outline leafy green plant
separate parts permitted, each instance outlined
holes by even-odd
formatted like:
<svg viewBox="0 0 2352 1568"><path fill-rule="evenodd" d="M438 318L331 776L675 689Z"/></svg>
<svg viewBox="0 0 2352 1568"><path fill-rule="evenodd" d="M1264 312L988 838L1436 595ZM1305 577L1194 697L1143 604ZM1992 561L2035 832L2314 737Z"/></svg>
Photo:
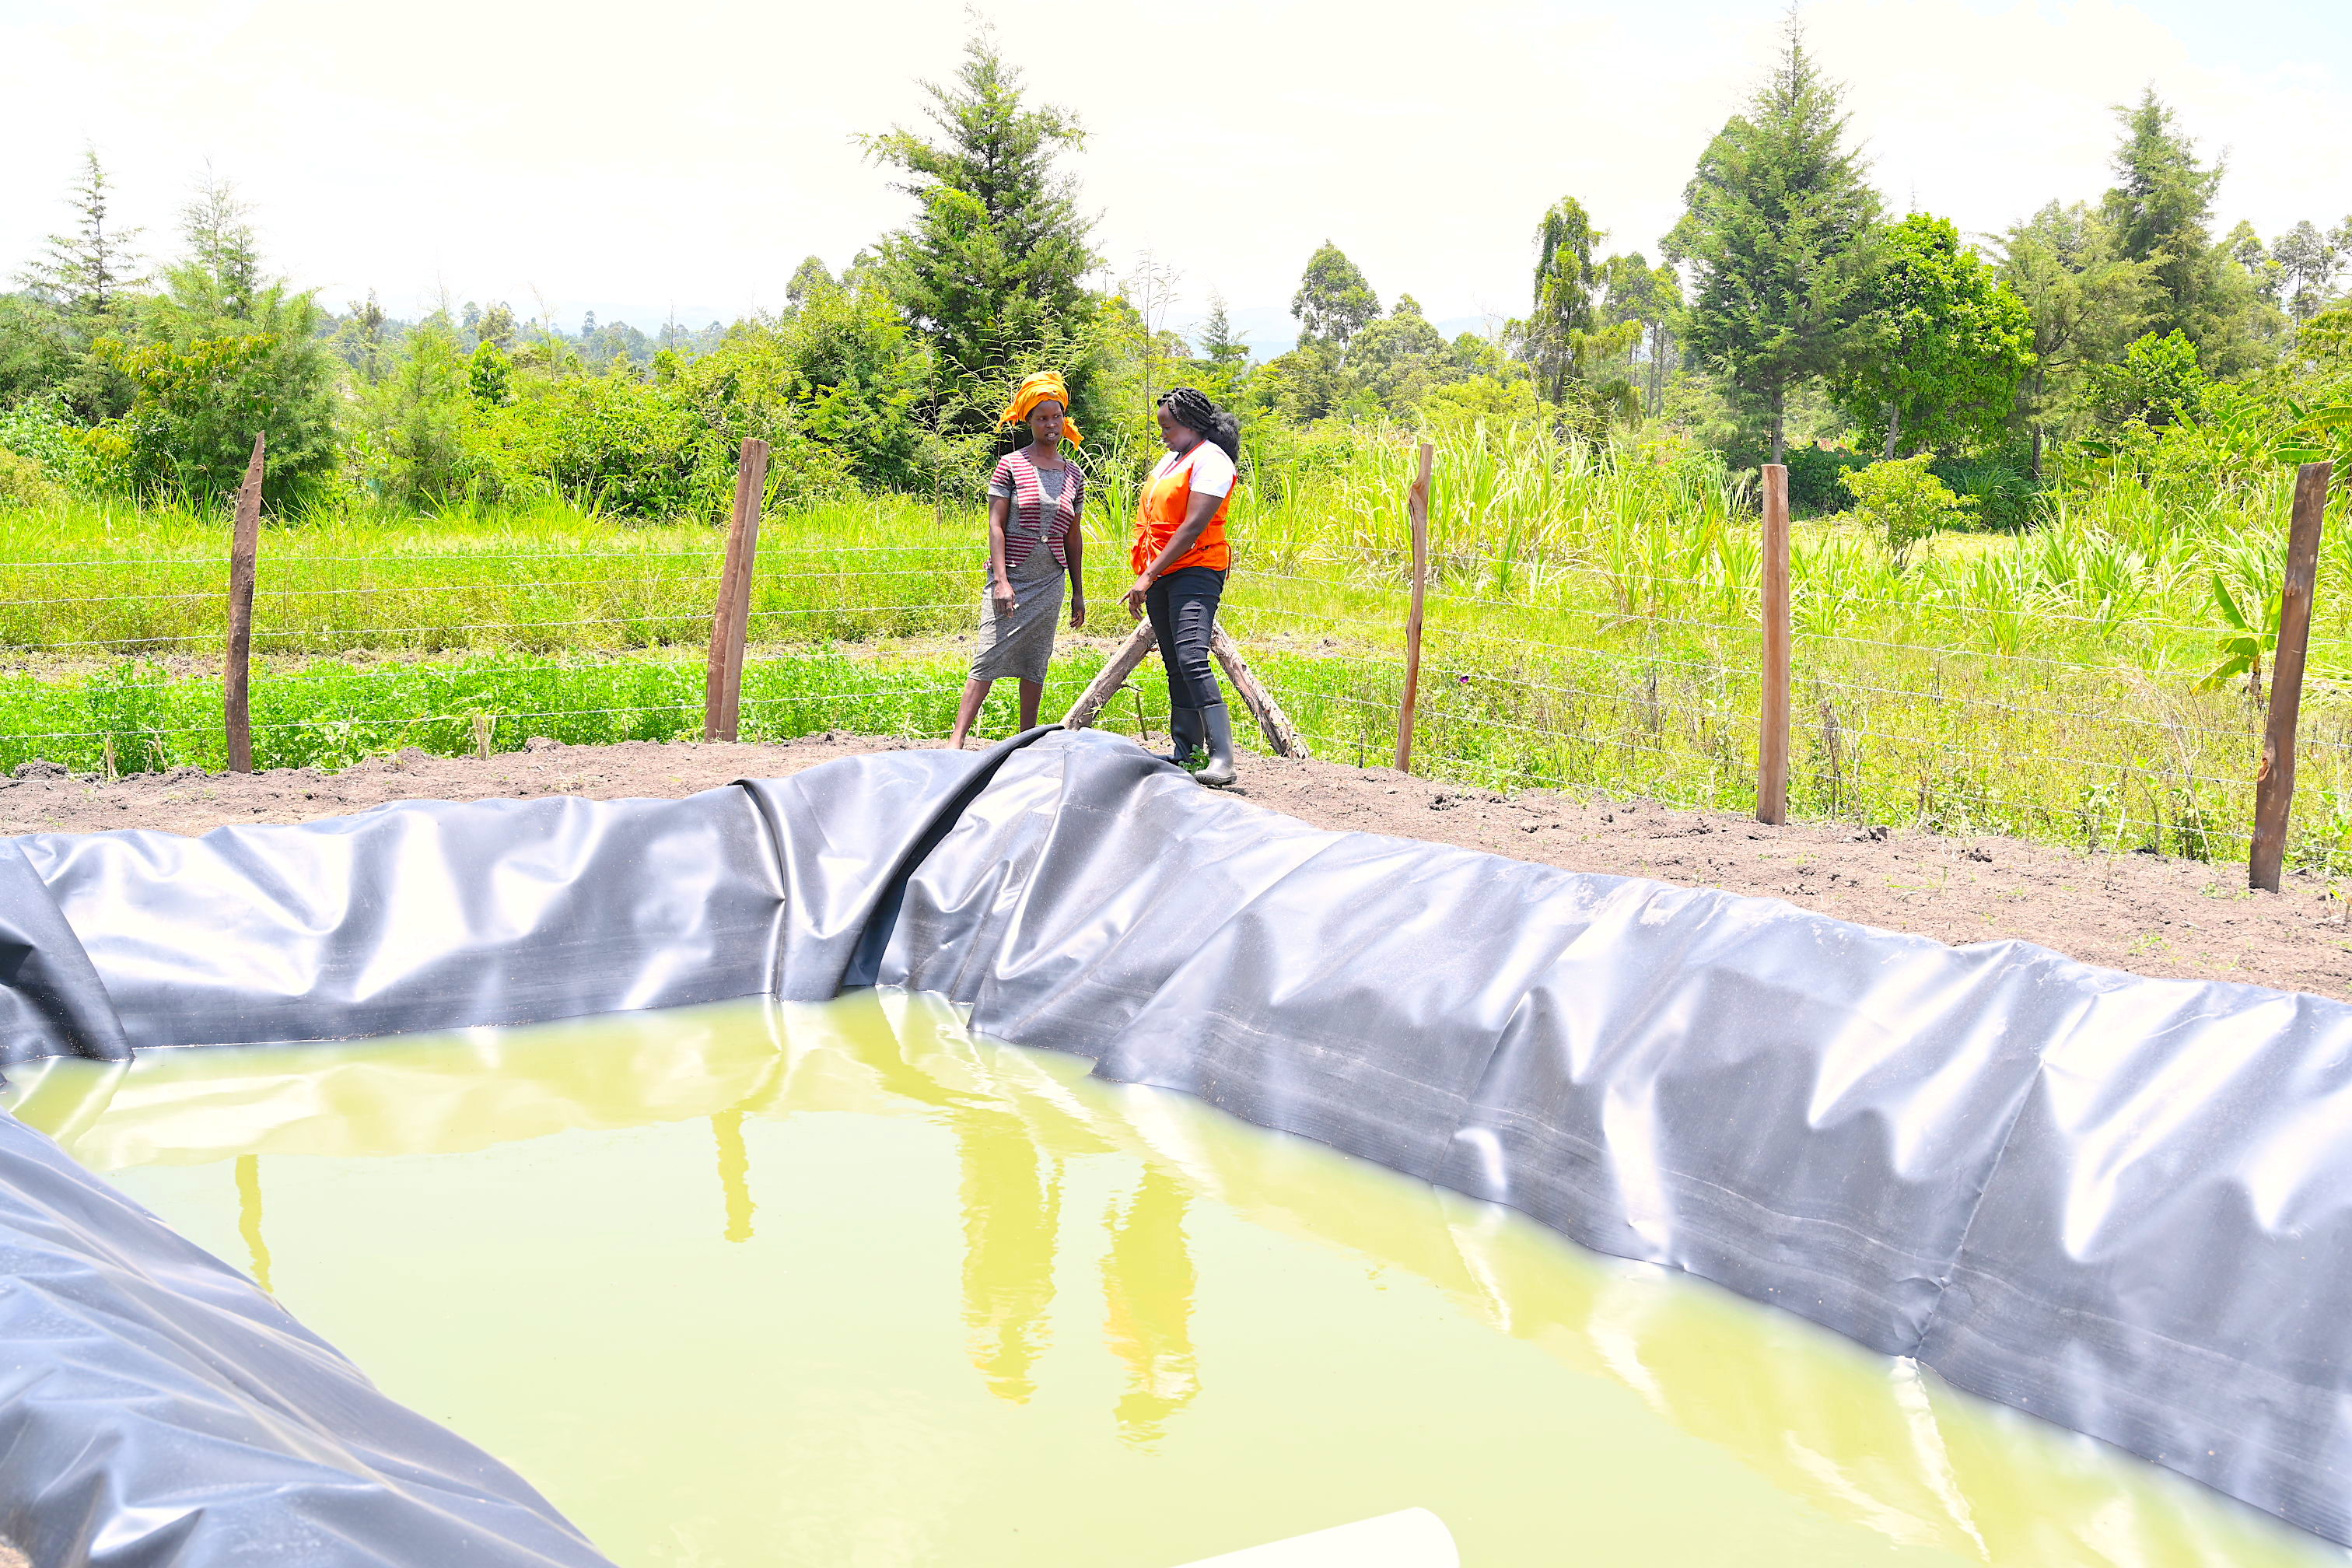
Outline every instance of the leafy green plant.
<svg viewBox="0 0 2352 1568"><path fill-rule="evenodd" d="M1878 462L1846 477L1846 484L1856 499L1856 517L1881 537L1891 558L1900 567L1907 563L1914 547L1940 529L1966 527L1977 518L1976 503L1958 496L1928 470L1932 457L1923 454L1908 458Z"/></svg>
<svg viewBox="0 0 2352 1568"><path fill-rule="evenodd" d="M65 503L65 491L49 479L42 464L32 458L0 447L0 506L34 510L52 510Z"/></svg>
<svg viewBox="0 0 2352 1568"><path fill-rule="evenodd" d="M2248 693L2260 697L2264 658L2275 650L2283 604L2276 595L2247 600L2256 613L2249 615L2231 593L2218 570L2210 576L2213 605L2227 628L2215 645L2222 661L2201 679L2200 689L2213 690L2240 675L2246 676Z"/></svg>

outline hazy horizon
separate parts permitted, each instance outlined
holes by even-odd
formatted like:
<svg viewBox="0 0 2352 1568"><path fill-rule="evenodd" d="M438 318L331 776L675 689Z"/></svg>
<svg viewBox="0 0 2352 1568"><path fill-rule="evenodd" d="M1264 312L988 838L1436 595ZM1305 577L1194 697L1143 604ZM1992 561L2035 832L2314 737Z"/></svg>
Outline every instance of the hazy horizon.
<svg viewBox="0 0 2352 1568"><path fill-rule="evenodd" d="M151 252L169 252L175 212L207 163L252 203L269 263L338 310L373 289L395 316L493 300L573 329L586 310L651 331L670 318L690 328L780 305L793 267L812 252L836 268L909 210L850 140L919 114L918 78L950 75L970 23L947 0L887 0L858 10L689 4L650 36L634 10L590 5L549 24L518 6L307 7L281 0L51 5L0 0L0 117L16 149L0 212L0 261L12 276L68 216L64 199L84 142L99 147ZM1262 355L1281 346L1298 269L1327 237L1362 266L1385 303L1408 291L1451 327L1523 312L1533 224L1563 194L1583 200L1616 249L1654 252L1698 153L1766 69L1784 8L1775 0L1716 0L1668 8L1477 0L1433 26L1425 9L1213 4L1193 6L1182 38L1229 46L1234 67L1172 91L1153 55L1171 47L1161 10L1113 3L1086 15L1003 12L995 25L1034 97L1074 109L1092 135L1075 160L1114 277L1147 247L1182 275L1169 325L1195 322L1220 291ZM2290 0L2220 11L2182 1L1821 0L1803 8L1811 47L1849 89L1853 129L1894 210L1929 209L1982 234L2053 200L2094 199L2108 183L2116 104L2154 84L2208 155L2228 156L2220 223L2251 219L2268 239L2303 217L2331 225L2352 211L2352 147L2328 130L2352 121L2352 9Z"/></svg>

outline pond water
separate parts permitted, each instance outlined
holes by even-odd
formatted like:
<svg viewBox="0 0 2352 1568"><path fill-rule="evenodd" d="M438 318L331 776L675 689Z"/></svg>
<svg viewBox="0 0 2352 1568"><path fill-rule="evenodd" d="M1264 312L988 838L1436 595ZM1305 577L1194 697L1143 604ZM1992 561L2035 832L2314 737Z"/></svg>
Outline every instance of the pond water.
<svg viewBox="0 0 2352 1568"><path fill-rule="evenodd" d="M945 1564L1158 1568L1415 1505L1443 1517L1473 1568L1543 1564L2347 1564L2352 1556L2103 1445L1955 1393L1914 1368L1688 1278L1588 1255L1513 1211L1457 1197L1305 1141L1253 1129L1184 1096L1091 1079L1085 1061L976 1038L950 1007L920 996L872 992L818 1007L754 1004L352 1044L151 1052L125 1070L62 1063L16 1086L20 1110L185 1235L249 1271L389 1392L509 1461L626 1567Z"/></svg>

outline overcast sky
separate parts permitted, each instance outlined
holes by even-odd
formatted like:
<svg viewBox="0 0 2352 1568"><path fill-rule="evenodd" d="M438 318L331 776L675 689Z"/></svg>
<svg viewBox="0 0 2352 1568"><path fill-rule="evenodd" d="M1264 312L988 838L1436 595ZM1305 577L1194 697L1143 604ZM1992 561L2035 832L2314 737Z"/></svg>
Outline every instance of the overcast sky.
<svg viewBox="0 0 2352 1568"><path fill-rule="evenodd" d="M121 181L123 214L160 242L207 160L253 203L271 263L339 308L373 286L395 314L413 314L436 298L511 300L521 312L701 321L779 304L794 264L813 251L835 267L908 211L850 140L919 113L918 78L949 76L970 23L958 0L509 4L509 0L0 0L0 269L13 274L68 216L62 199L82 144L94 143ZM1216 288L1237 308L1281 309L1309 251L1328 236L1360 263L1385 300L1410 290L1439 319L1523 311L1535 220L1560 195L1581 198L1617 248L1654 251L1698 152L1767 68L1783 7L1774 0L1453 0L1445 5L1293 0L1095 3L989 8L1034 95L1076 110L1091 135L1076 164L1115 271L1148 245L1182 272L1181 319ZM2333 224L2352 210L2352 4L2345 0L1811 0L1803 13L1817 54L1850 88L1853 121L1888 198L1990 231L2052 198L2093 198L2106 184L2116 105L2153 82L2210 153L2228 154L2222 222L2248 216L2268 236L2305 216Z"/></svg>

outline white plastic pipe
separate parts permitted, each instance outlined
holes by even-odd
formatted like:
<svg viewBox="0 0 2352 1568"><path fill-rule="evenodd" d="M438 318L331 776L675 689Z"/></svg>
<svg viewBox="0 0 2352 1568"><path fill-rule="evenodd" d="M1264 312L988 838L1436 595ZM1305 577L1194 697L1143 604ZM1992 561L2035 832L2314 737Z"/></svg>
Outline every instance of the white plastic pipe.
<svg viewBox="0 0 2352 1568"><path fill-rule="evenodd" d="M1449 1531L1436 1515L1425 1509L1416 1508L1196 1562L1185 1568L1460 1568L1460 1555Z"/></svg>

